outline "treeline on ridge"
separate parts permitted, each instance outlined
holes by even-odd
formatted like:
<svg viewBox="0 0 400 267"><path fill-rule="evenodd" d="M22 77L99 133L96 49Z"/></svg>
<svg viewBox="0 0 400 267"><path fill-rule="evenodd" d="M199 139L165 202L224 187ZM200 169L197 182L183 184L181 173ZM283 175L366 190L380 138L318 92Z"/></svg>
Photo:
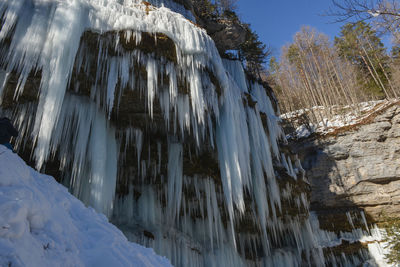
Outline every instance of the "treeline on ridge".
<svg viewBox="0 0 400 267"><path fill-rule="evenodd" d="M342 12L331 14L338 17L337 22L342 22L349 17L357 19L342 26L340 34L331 41L328 36L310 27L304 26L294 35L293 42L282 47L279 60L274 57L269 61L268 80L277 95L282 113L289 113L300 110L305 111L302 123L306 122L310 124L324 126L331 117L346 112L352 112L356 115L360 113L360 102L373 100L398 98L400 94L400 41L398 27L392 26L400 21L399 6L391 6L385 1L377 1L375 9L371 6L365 6L357 0L350 0L348 6L337 6ZM393 45L391 51L387 52L380 38L383 33L391 35ZM383 12L390 14L383 18ZM368 18L372 20L372 24L367 23Z"/></svg>

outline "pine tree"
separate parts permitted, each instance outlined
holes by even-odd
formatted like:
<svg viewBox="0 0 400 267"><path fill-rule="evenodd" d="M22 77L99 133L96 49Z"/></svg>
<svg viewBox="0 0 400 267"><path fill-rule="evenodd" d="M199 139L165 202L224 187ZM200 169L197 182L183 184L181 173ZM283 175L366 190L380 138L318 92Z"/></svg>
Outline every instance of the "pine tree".
<svg viewBox="0 0 400 267"><path fill-rule="evenodd" d="M271 53L269 49L267 49L266 45L259 40L258 34L250 29L250 25L246 24L245 27L247 32L246 35L246 40L240 47L238 52L239 58L244 64L247 72L252 75L256 78L260 78L260 74L264 68L263 66L266 62L268 57Z"/></svg>
<svg viewBox="0 0 400 267"><path fill-rule="evenodd" d="M389 72L389 58L386 54L386 51L382 42L370 25L362 21L355 23L349 23L343 26L339 37L335 37L335 46L337 47L339 55L353 63L359 70L359 82L364 83L364 88L374 96L377 97L392 97L395 93L390 83Z"/></svg>
<svg viewBox="0 0 400 267"><path fill-rule="evenodd" d="M215 20L219 17L219 13L218 6L214 3L213 3L209 0L195 0L197 1L193 1L193 7L195 11L196 15L203 19L208 19Z"/></svg>
<svg viewBox="0 0 400 267"><path fill-rule="evenodd" d="M264 43L261 42L257 33L252 30L249 24L243 24L234 10L235 6L236 0L197 0L192 2L196 14L200 19L205 21L209 20L213 21L226 20L241 24L245 28L246 34L246 40L240 47L237 52L237 55L231 51L224 51L224 57L234 59L238 59L242 62L247 73L257 79L262 79L261 75L265 70L264 66L271 52Z"/></svg>

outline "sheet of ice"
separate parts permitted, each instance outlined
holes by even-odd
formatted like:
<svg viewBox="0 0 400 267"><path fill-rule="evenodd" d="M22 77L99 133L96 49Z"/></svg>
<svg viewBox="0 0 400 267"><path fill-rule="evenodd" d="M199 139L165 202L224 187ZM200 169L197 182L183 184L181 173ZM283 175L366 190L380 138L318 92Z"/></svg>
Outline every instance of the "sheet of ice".
<svg viewBox="0 0 400 267"><path fill-rule="evenodd" d="M122 266L171 266L168 260L155 254L153 250L127 241L126 237L114 226L108 222L105 216L96 212L92 208L87 208L51 177L39 173L27 166L23 160L0 144L0 266Z"/></svg>
<svg viewBox="0 0 400 267"><path fill-rule="evenodd" d="M116 185L119 148L119 144L115 137L115 130L107 119L106 113L95 104L87 99L79 97L75 95L67 94L62 105L59 119L52 133L51 139L49 143L51 154L58 152L62 166L72 166L72 172L69 178L71 188L71 192L82 200L86 204L90 205L107 216L111 216L112 212Z"/></svg>

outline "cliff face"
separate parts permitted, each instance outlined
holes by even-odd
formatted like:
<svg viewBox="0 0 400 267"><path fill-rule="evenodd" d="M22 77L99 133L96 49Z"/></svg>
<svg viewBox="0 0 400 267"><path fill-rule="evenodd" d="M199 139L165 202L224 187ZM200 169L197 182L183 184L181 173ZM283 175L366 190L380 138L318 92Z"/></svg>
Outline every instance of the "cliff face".
<svg viewBox="0 0 400 267"><path fill-rule="evenodd" d="M307 138L290 142L290 147L294 153L298 153L311 186L310 209L317 217L322 231L336 236L340 239L336 244L332 243L323 251L327 254L334 255L345 255L348 259L352 257L360 259L367 250L371 255L378 249L371 245L370 239L364 239L367 234L377 241L386 239L385 232L376 228L371 229L371 225L389 225L400 218L400 106L398 102L391 104L377 112L370 114L355 125L342 127L329 134L323 136L313 135ZM384 255L376 258L372 265L388 266ZM391 253L387 251L382 254Z"/></svg>
<svg viewBox="0 0 400 267"><path fill-rule="evenodd" d="M340 209L347 210L356 208L363 209L372 221L381 221L386 219L399 217L400 211L400 108L399 104L395 104L361 124L354 126L350 129L323 137L314 137L292 144L292 148L300 157L312 187L311 200L311 210L325 210Z"/></svg>

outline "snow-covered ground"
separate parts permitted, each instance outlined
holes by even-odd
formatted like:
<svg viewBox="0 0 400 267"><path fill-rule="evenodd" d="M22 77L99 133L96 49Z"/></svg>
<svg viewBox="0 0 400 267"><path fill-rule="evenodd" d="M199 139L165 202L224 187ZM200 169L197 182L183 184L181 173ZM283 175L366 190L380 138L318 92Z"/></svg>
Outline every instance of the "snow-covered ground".
<svg viewBox="0 0 400 267"><path fill-rule="evenodd" d="M323 135L334 131L339 128L357 124L370 115L383 109L395 102L399 101L399 99L392 99L390 100L385 100L371 101L359 103L356 107L345 106L340 108L336 107L337 115L334 115L328 118L323 115L326 108L322 106L311 107L312 111L309 109L303 109L288 113L283 114L279 117L282 119L291 121L296 128L293 133L287 133L287 139L295 138L297 139L302 138L306 138L314 133L322 134ZM301 117L304 115L310 116L311 112L324 116L323 120L317 124L310 123L307 125L301 123ZM357 115L355 111L359 113Z"/></svg>
<svg viewBox="0 0 400 267"><path fill-rule="evenodd" d="M153 250L128 241L121 231L107 221L105 216L96 212L91 208L87 208L77 199L68 192L66 188L56 182L53 177L41 174L28 166L20 157L0 144L0 266L52 266L113 266L171 266L168 260L155 254Z"/></svg>

